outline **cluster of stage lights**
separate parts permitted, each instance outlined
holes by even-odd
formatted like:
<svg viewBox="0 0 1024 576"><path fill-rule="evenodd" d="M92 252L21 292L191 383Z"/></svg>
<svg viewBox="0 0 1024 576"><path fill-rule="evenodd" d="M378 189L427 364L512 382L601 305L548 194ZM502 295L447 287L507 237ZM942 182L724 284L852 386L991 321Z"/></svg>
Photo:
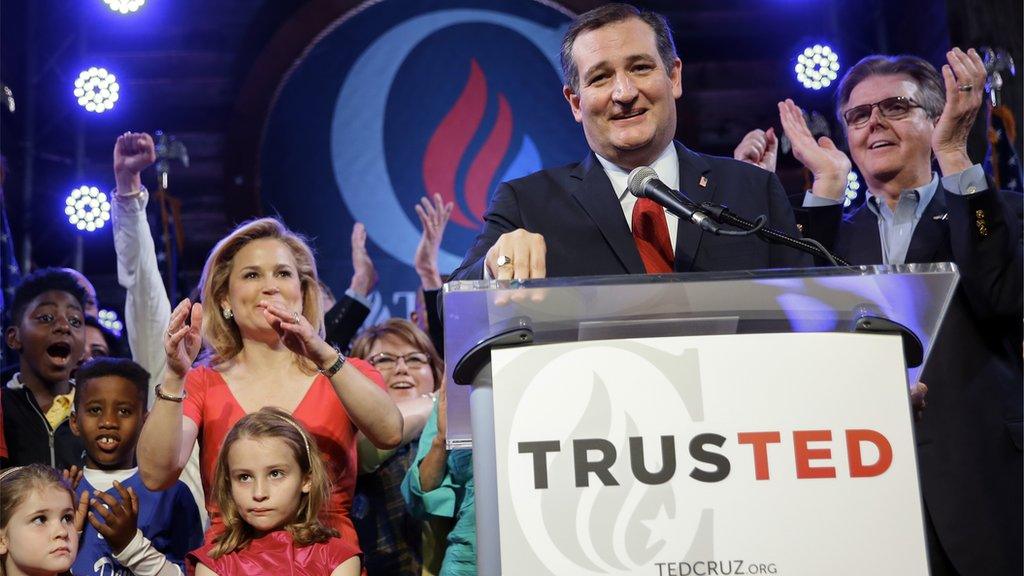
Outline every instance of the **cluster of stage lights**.
<svg viewBox="0 0 1024 576"><path fill-rule="evenodd" d="M848 173L847 180L847 185L845 190L844 207L849 207L853 201L857 198L861 187L857 174L852 170Z"/></svg>
<svg viewBox="0 0 1024 576"><path fill-rule="evenodd" d="M794 68L798 81L806 88L816 90L828 87L836 80L840 66L837 54L827 45L816 44L807 48L797 57L797 63Z"/></svg>
<svg viewBox="0 0 1024 576"><path fill-rule="evenodd" d="M122 322L119 319L116 312L104 309L99 311L98 316L98 321L100 325L109 330L116 336L120 338L122 332L124 327Z"/></svg>
<svg viewBox="0 0 1024 576"><path fill-rule="evenodd" d="M111 10L123 14L134 13L145 4L145 0L103 0Z"/></svg>
<svg viewBox="0 0 1024 576"><path fill-rule="evenodd" d="M91 232L103 227L110 218L110 212L111 206L105 193L99 191L95 186L81 186L72 191L66 200L65 214L67 215L69 223L75 226L80 230Z"/></svg>
<svg viewBox="0 0 1024 576"><path fill-rule="evenodd" d="M119 97L120 88L115 76L104 68L91 67L80 73L75 82L74 94L80 106L91 112L101 113L113 108Z"/></svg>

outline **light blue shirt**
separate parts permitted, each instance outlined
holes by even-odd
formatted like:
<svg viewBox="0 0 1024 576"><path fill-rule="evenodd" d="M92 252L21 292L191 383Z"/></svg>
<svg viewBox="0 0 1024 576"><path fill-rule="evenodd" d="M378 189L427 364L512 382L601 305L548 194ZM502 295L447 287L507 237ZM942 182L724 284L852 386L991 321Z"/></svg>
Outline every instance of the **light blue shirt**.
<svg viewBox="0 0 1024 576"><path fill-rule="evenodd" d="M933 174L932 181L920 187L902 191L894 209L873 194L869 195L865 205L877 216L883 262L888 265L904 264L914 231L924 212L936 193L939 183L938 174ZM955 194L968 195L987 190L987 183L983 170L978 163L965 170L942 178L942 187ZM837 205L839 201L818 197L806 191L803 207L815 207Z"/></svg>

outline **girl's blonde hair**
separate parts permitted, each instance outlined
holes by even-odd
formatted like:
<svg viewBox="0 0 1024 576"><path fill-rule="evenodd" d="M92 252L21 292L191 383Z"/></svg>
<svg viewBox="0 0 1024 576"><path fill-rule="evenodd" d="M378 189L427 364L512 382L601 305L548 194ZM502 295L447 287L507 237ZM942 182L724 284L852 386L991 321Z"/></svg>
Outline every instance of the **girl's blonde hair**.
<svg viewBox="0 0 1024 576"><path fill-rule="evenodd" d="M243 223L216 244L207 258L200 281L200 291L203 304L203 319L202 330L204 339L213 350L217 361L229 360L241 351L243 344L239 329L233 320L223 318L221 303L227 298L231 271L234 257L244 247L255 240L268 239L278 240L288 247L296 262L303 300L302 314L323 338L324 334L323 313L320 294L320 287L314 254L304 238L288 229L283 223L274 218L260 218ZM303 360L303 365L311 370L315 370L310 361Z"/></svg>
<svg viewBox="0 0 1024 576"><path fill-rule="evenodd" d="M66 490L70 497L73 507L75 502L75 495L68 482L64 480L60 473L51 467L36 463L24 466L6 469L0 473L0 529L6 529L15 509L22 504L29 495L35 490L41 490L50 487ZM4 566L6 559L6 554L0 556L0 576L4 576L6 572Z"/></svg>
<svg viewBox="0 0 1024 576"><path fill-rule="evenodd" d="M253 528L241 517L231 492L231 475L228 462L228 456L234 443L242 439L274 438L282 441L291 451L299 465L304 480L310 484L309 492L301 496L299 507L293 523L284 527L291 535L295 544L300 547L323 542L340 535L336 529L325 526L319 519L319 515L330 498L331 485L321 453L315 441L299 422L285 411L275 407L265 407L256 412L248 414L239 420L227 434L218 457L213 487L214 495L220 510L225 527L224 531L216 537L210 555L214 558L245 548L255 535Z"/></svg>

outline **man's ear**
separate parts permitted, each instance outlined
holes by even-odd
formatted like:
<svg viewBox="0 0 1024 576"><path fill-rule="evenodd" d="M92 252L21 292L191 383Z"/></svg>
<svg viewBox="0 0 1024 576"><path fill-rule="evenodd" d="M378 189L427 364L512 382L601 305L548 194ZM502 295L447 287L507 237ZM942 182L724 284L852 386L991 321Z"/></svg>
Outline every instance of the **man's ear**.
<svg viewBox="0 0 1024 576"><path fill-rule="evenodd" d="M4 337L5 341L8 347L16 351L20 351L22 347L20 340L20 334L17 326L10 326L5 330Z"/></svg>
<svg viewBox="0 0 1024 576"><path fill-rule="evenodd" d="M563 85L563 94L570 107L575 120L578 124L582 122L582 114L580 108L580 98L569 85Z"/></svg>
<svg viewBox="0 0 1024 576"><path fill-rule="evenodd" d="M674 60L671 70L669 70L669 74L673 87L673 95L675 99L679 99L682 93L681 78L681 74L682 64L680 59L677 56Z"/></svg>

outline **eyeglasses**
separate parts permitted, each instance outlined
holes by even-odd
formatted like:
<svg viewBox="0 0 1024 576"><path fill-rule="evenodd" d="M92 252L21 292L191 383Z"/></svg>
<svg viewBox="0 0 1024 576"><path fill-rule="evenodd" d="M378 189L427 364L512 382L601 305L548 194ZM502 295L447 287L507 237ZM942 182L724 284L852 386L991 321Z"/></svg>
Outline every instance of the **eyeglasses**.
<svg viewBox="0 0 1024 576"><path fill-rule="evenodd" d="M897 120L906 117L913 108L921 108L921 106L909 98L901 96L897 96L884 99L875 103L856 106L844 112L843 117L849 127L860 127L867 123L872 114L873 108L877 107L882 117L892 120Z"/></svg>
<svg viewBox="0 0 1024 576"><path fill-rule="evenodd" d="M424 367L430 363L429 357L424 353L416 352L397 356L382 352L372 357L369 361L372 365L380 371L390 371L395 369L399 360L403 360L408 369L418 369Z"/></svg>

